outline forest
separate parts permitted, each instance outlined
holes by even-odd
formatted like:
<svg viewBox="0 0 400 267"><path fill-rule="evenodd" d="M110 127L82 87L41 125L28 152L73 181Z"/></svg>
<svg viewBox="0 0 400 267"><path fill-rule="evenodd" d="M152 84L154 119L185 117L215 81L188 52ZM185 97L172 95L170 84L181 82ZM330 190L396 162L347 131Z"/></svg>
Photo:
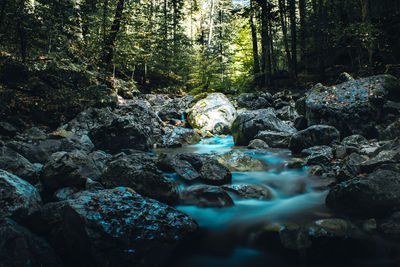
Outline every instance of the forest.
<svg viewBox="0 0 400 267"><path fill-rule="evenodd" d="M284 267L313 266L400 267L400 0L0 0L0 267L84 266L187 267Z"/></svg>

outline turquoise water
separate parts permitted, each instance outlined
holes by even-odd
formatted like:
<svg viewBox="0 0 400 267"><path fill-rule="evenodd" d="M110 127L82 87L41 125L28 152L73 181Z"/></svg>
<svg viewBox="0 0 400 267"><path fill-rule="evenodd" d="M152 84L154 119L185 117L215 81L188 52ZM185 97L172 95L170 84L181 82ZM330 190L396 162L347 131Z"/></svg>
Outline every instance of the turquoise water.
<svg viewBox="0 0 400 267"><path fill-rule="evenodd" d="M199 144L185 146L181 148L164 150L161 152L178 153L184 152L201 153L224 153L233 150L239 150L260 161L265 167L265 171L232 172L232 184L258 184L267 187L273 195L272 200L238 199L234 194L230 194L234 201L235 205L227 208L202 208L195 206L177 206L178 209L193 217L205 232L199 244L195 244L182 258L174 261L173 266L263 266L266 261L274 262L274 266L281 266L281 261L273 255L269 255L242 245L248 237L246 235L238 237L238 233L246 233L255 226L264 225L273 225L279 228L285 223L291 222L308 221L325 216L330 217L329 213L326 209L324 203L327 192L312 190L318 187L319 179L308 176L306 167L300 170L288 170L285 165L291 158L290 151L281 149L273 149L261 151L249 150L243 147L235 147L231 136L227 137L215 137L203 140ZM235 236L234 241L231 236Z"/></svg>

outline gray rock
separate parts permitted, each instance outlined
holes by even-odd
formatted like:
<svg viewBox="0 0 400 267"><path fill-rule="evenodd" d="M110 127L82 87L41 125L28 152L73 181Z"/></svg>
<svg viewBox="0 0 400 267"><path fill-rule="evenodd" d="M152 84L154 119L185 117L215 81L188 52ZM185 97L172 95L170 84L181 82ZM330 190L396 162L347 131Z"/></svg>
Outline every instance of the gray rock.
<svg viewBox="0 0 400 267"><path fill-rule="evenodd" d="M344 181L357 177L361 170L361 165L364 161L368 160L368 157L357 153L353 153L344 159L340 167L337 177L338 181Z"/></svg>
<svg viewBox="0 0 400 267"><path fill-rule="evenodd" d="M9 217L18 222L22 222L29 216L40 209L42 202L41 198L36 188L27 182L14 175L3 170L0 170L0 219L7 217Z"/></svg>
<svg viewBox="0 0 400 267"><path fill-rule="evenodd" d="M257 139L263 140L269 147L276 148L288 148L290 139L292 135L292 133L283 132L269 131L261 131L254 137Z"/></svg>
<svg viewBox="0 0 400 267"><path fill-rule="evenodd" d="M340 140L340 135L339 131L335 128L331 126L323 125L315 125L306 129L293 134L291 138L289 143L289 147L294 153L298 153L307 148L314 146L329 145Z"/></svg>
<svg viewBox="0 0 400 267"><path fill-rule="evenodd" d="M269 200L273 199L273 196L270 190L266 187L262 185L254 184L234 184L230 185L225 185L221 188L227 191L232 192L240 198L243 199L254 199L265 200Z"/></svg>
<svg viewBox="0 0 400 267"><path fill-rule="evenodd" d="M201 141L201 136L192 129L185 128L179 127L175 127L166 137L166 138L163 143L165 146L170 147L174 147L176 143L177 144L179 145L188 144L195 144Z"/></svg>
<svg viewBox="0 0 400 267"><path fill-rule="evenodd" d="M251 109L249 110L264 109L270 107L271 107L271 96L269 96L269 98L264 94L244 93L239 95L237 100L238 104L238 107L242 108Z"/></svg>
<svg viewBox="0 0 400 267"><path fill-rule="evenodd" d="M264 141L260 139L254 139L252 140L251 140L248 146L249 149L265 149L269 148L268 144Z"/></svg>
<svg viewBox="0 0 400 267"><path fill-rule="evenodd" d="M62 233L64 245L67 249L68 257L72 263L88 266L161 266L165 263L173 249L186 238L197 231L198 227L197 223L187 215L155 200L144 198L130 188L119 187L114 189L94 192L83 192L76 194L74 199L68 201L63 210L63 218Z"/></svg>
<svg viewBox="0 0 400 267"><path fill-rule="evenodd" d="M186 188L180 191L180 203L183 205L194 205L200 207L219 207L219 208L232 206L234 205L233 201L230 197L224 190L217 186L205 185L195 185Z"/></svg>
<svg viewBox="0 0 400 267"><path fill-rule="evenodd" d="M17 133L18 130L14 126L9 123L5 122L0 122L0 136L14 137Z"/></svg>
<svg viewBox="0 0 400 267"><path fill-rule="evenodd" d="M262 163L258 160L242 152L238 151L229 151L231 152L226 152L222 154L217 154L216 157L217 161L223 165L227 168L232 172L237 171L235 172L256 171L260 171L265 170L265 168Z"/></svg>
<svg viewBox="0 0 400 267"><path fill-rule="evenodd" d="M380 139L383 140L389 140L394 139L400 136L400 119L398 119L386 127L382 133L380 133Z"/></svg>
<svg viewBox="0 0 400 267"><path fill-rule="evenodd" d="M327 146L315 146L310 148L302 150L301 153L304 156L306 156L306 164L309 165L324 165L326 166L330 164L333 159L333 155L331 147Z"/></svg>
<svg viewBox="0 0 400 267"><path fill-rule="evenodd" d="M269 108L270 109L262 109L253 111L249 111L245 110L239 112L235 120L232 125L232 134L234 139L235 145L248 145L250 141L254 139L257 134L261 131L267 130L272 131L289 133L293 133L297 130L291 126L278 119L273 109Z"/></svg>
<svg viewBox="0 0 400 267"><path fill-rule="evenodd" d="M186 160L182 160L179 155L163 154L161 154L158 161L157 165L159 166L161 170L168 172L173 172L177 173L178 177L181 179L186 182L192 182L196 180L200 179L200 175L198 171L187 161Z"/></svg>
<svg viewBox="0 0 400 267"><path fill-rule="evenodd" d="M203 165L200 170L201 178L201 179L205 184L214 185L222 185L231 183L232 179L232 175L228 168L223 165L216 160L210 159L203 163Z"/></svg>

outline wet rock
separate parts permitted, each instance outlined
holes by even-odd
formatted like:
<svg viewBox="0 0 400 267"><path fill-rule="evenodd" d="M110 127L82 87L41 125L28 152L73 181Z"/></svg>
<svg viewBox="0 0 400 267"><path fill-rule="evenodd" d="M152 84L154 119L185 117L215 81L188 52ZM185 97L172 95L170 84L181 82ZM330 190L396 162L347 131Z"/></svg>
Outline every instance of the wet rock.
<svg viewBox="0 0 400 267"><path fill-rule="evenodd" d="M182 160L186 161L192 165L195 169L195 170L200 171L202 166L203 166L203 163L205 160L204 156L200 155L201 154L189 153L182 153L177 155L180 160Z"/></svg>
<svg viewBox="0 0 400 267"><path fill-rule="evenodd" d="M42 204L41 198L36 188L27 182L14 175L3 170L0 170L0 219L7 217L9 217L19 222L23 222L28 216L39 210Z"/></svg>
<svg viewBox="0 0 400 267"><path fill-rule="evenodd" d="M249 149L265 149L269 148L268 144L264 141L260 139L254 139L252 140L251 140L248 146Z"/></svg>
<svg viewBox="0 0 400 267"><path fill-rule="evenodd" d="M9 123L5 122L0 122L0 136L13 137L16 135L18 130L14 126Z"/></svg>
<svg viewBox="0 0 400 267"><path fill-rule="evenodd" d="M306 118L303 116L301 115L296 118L295 117L294 123L294 127L299 131L306 129L308 126L308 122Z"/></svg>
<svg viewBox="0 0 400 267"><path fill-rule="evenodd" d="M262 109L253 111L249 111L245 110L239 112L235 120L232 125L232 134L234 139L235 145L248 145L250 141L254 139L257 134L261 131L267 130L272 131L289 133L294 133L296 130L291 126L278 119L273 109L269 108L270 109Z"/></svg>
<svg viewBox="0 0 400 267"><path fill-rule="evenodd" d="M308 167L307 172L311 175L320 176L324 174L325 173L325 169L322 166L318 165L311 165L313 166L309 166L309 169Z"/></svg>
<svg viewBox="0 0 400 267"><path fill-rule="evenodd" d="M303 228L299 228L298 226L287 225L282 227L279 231L279 235L281 243L285 248L295 250L303 250L308 248L311 247L312 243L309 238L307 229Z"/></svg>
<svg viewBox="0 0 400 267"><path fill-rule="evenodd" d="M0 219L0 266L60 266L60 262L54 252L54 251L46 241L30 232L28 229L18 224L14 221L8 218Z"/></svg>
<svg viewBox="0 0 400 267"><path fill-rule="evenodd" d="M293 159L289 161L288 160L287 167L290 169L302 169L306 164L305 160L301 158L295 158Z"/></svg>
<svg viewBox="0 0 400 267"><path fill-rule="evenodd" d="M160 266L165 262L173 249L182 241L198 230L198 225L193 219L169 206L152 199L146 199L131 189L122 187L113 189L94 192L82 192L76 195L75 199L69 200L64 208L63 217L64 222L62 230L64 238L63 240L67 249L68 258L72 264L91 266Z"/></svg>
<svg viewBox="0 0 400 267"><path fill-rule="evenodd" d="M295 103L295 109L299 115L304 116L306 115L306 97L302 97L298 99Z"/></svg>
<svg viewBox="0 0 400 267"><path fill-rule="evenodd" d="M277 115L278 118L285 121L294 121L298 116L297 112L296 111L292 106L288 105L289 106L285 106L276 111Z"/></svg>
<svg viewBox="0 0 400 267"><path fill-rule="evenodd" d="M293 151L291 152L298 153L302 150L314 146L326 145L330 145L334 142L338 142L340 139L340 135L339 131L335 128L331 126L323 125L315 125L306 129L293 134L291 138L289 144L289 148Z"/></svg>
<svg viewBox="0 0 400 267"><path fill-rule="evenodd" d="M6 146L2 146L0 149L0 168L12 173L34 185L38 182L43 166L40 164L33 164L21 155Z"/></svg>
<svg viewBox="0 0 400 267"><path fill-rule="evenodd" d="M142 195L153 198L166 203L174 203L177 198L177 194L174 183L163 177L161 170L158 169L152 158L144 154L142 155L138 154L126 155L121 154L116 156L107 163L107 166L101 178L102 184L107 188L112 188L120 186L130 187Z"/></svg>
<svg viewBox="0 0 400 267"><path fill-rule="evenodd" d="M198 171L187 161L180 158L179 155L164 154L160 154L159 159L157 164L160 168L160 169L166 172L173 172L177 173L178 177L184 181L187 182L192 182L199 179L200 175Z"/></svg>
<svg viewBox="0 0 400 267"><path fill-rule="evenodd" d="M346 136L348 137L343 138L342 142L341 143L345 146L358 147L362 147L360 146L368 144L368 140L364 137L361 135L355 134L357 135Z"/></svg>
<svg viewBox="0 0 400 267"><path fill-rule="evenodd" d="M379 114L378 110L382 108L385 101L385 97L390 94L399 83L395 77L388 75L380 75L349 81L331 87L317 86L312 89L308 94L306 101L306 115L309 125L324 124L334 126L345 136L353 134L364 133L372 137L376 135L375 125Z"/></svg>
<svg viewBox="0 0 400 267"><path fill-rule="evenodd" d="M98 179L101 174L87 154L82 151L76 150L71 152L57 152L52 155L50 161L44 165L41 179L46 191L51 192L64 187L74 186L80 188L84 188L87 178Z"/></svg>
<svg viewBox="0 0 400 267"><path fill-rule="evenodd" d="M147 107L143 104L138 104L136 103L131 105L122 107L119 109L113 111L105 108L97 111L97 121L89 131L89 136L97 149L116 153L123 149L136 149L146 151L150 150L155 142L156 141L154 136L157 128L161 128L157 122L156 115Z"/></svg>
<svg viewBox="0 0 400 267"><path fill-rule="evenodd" d="M383 140L389 140L394 139L400 136L400 119L397 119L397 120L386 127L382 133L380 133L380 139Z"/></svg>
<svg viewBox="0 0 400 267"><path fill-rule="evenodd" d="M240 172L251 171L260 171L265 169L265 168L260 161L242 152L238 151L231 151L216 156L217 161L227 168L232 172L236 171Z"/></svg>
<svg viewBox="0 0 400 267"><path fill-rule="evenodd" d="M201 141L201 139L200 135L195 132L194 130L186 128L179 127L175 127L166 137L164 144L168 147L174 147L176 143L177 144L179 145L188 144L195 144Z"/></svg>
<svg viewBox="0 0 400 267"><path fill-rule="evenodd" d="M348 153L347 150L348 149L344 146L338 145L337 147L336 145L334 152L335 150L335 158L340 159L342 159L346 157Z"/></svg>
<svg viewBox="0 0 400 267"><path fill-rule="evenodd" d="M219 208L232 206L234 205L233 201L230 197L224 190L217 186L205 185L195 185L186 188L180 191L180 203L183 205L194 205L200 207L217 207Z"/></svg>
<svg viewBox="0 0 400 267"><path fill-rule="evenodd" d="M101 183L96 181L91 180L93 179L88 178L86 181L85 188L85 190L90 191L94 191L101 190L105 189Z"/></svg>
<svg viewBox="0 0 400 267"><path fill-rule="evenodd" d="M367 160L361 164L361 170L362 172L366 172L368 173L385 164L391 164L400 162L400 145L392 147L388 145L379 150L377 155Z"/></svg>
<svg viewBox="0 0 400 267"><path fill-rule="evenodd" d="M266 187L262 185L254 184L234 184L230 185L225 185L221 188L227 191L232 192L240 198L243 199L254 199L265 200L269 200L273 199L273 196L270 190Z"/></svg>
<svg viewBox="0 0 400 267"><path fill-rule="evenodd" d="M216 160L214 159L208 159L208 160L204 162L200 170L201 178L201 179L205 184L214 185L222 185L231 183L232 179L232 175L228 168L223 165Z"/></svg>
<svg viewBox="0 0 400 267"><path fill-rule="evenodd" d="M353 153L344 159L340 167L337 177L338 181L344 181L357 177L361 170L361 166L362 162L368 160L368 157L357 153Z"/></svg>
<svg viewBox="0 0 400 267"><path fill-rule="evenodd" d="M106 152L99 150L98 150L89 154L89 158L90 158L97 169L101 174L103 173L105 168L106 168L106 164L112 157L112 155L106 153Z"/></svg>
<svg viewBox="0 0 400 267"><path fill-rule="evenodd" d="M266 94L242 93L244 94L240 94L237 100L238 104L238 107L242 108L251 109L249 110L264 109L270 107L271 107L271 96Z"/></svg>
<svg viewBox="0 0 400 267"><path fill-rule="evenodd" d="M370 217L379 217L386 216L397 210L400 204L400 173L392 170L379 169L364 177L357 177L339 184L331 189L326 199L327 206L338 212L351 216Z"/></svg>
<svg viewBox="0 0 400 267"><path fill-rule="evenodd" d="M283 132L269 131L260 131L255 137L256 139L260 139L264 141L269 147L276 148L287 148L289 145L289 143L292 133Z"/></svg>
<svg viewBox="0 0 400 267"><path fill-rule="evenodd" d="M306 161L307 165L329 165L333 159L333 157L332 148L328 146L315 146L310 148L302 150L301 153L304 156L306 156Z"/></svg>
<svg viewBox="0 0 400 267"><path fill-rule="evenodd" d="M214 134L222 134L226 129L230 129L232 123L236 116L236 110L225 95L218 93L212 93L214 94L209 94L206 98L202 99L196 103L193 107L188 110L188 121L192 128L199 129L202 133L210 132ZM218 123L218 132L216 126Z"/></svg>

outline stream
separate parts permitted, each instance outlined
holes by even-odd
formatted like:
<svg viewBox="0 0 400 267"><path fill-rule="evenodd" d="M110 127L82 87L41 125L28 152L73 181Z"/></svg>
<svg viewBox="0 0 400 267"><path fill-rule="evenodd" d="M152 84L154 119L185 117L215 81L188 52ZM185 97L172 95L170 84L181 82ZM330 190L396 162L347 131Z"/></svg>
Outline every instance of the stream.
<svg viewBox="0 0 400 267"><path fill-rule="evenodd" d="M203 208L195 206L177 206L176 208L193 217L199 224L202 230L200 237L179 249L172 266L265 266L265 262L274 263L269 266L286 266L286 262L275 254L267 251L261 251L253 248L252 239L257 231L253 233L254 229L261 229L266 226L279 228L286 224L293 222L297 224L305 223L318 219L331 217L331 213L326 208L324 203L327 191L321 189L321 179L307 175L307 166L300 170L290 170L286 168L286 163L292 158L289 150L280 149L256 150L250 150L244 147L235 147L231 136L204 139L197 145L187 145L180 148L155 150L154 153L223 153L231 151L239 151L259 160L265 167L265 171L232 172L232 184L258 184L267 187L272 194L272 200L240 199L234 194L229 193L234 201L234 206L223 208Z"/></svg>

